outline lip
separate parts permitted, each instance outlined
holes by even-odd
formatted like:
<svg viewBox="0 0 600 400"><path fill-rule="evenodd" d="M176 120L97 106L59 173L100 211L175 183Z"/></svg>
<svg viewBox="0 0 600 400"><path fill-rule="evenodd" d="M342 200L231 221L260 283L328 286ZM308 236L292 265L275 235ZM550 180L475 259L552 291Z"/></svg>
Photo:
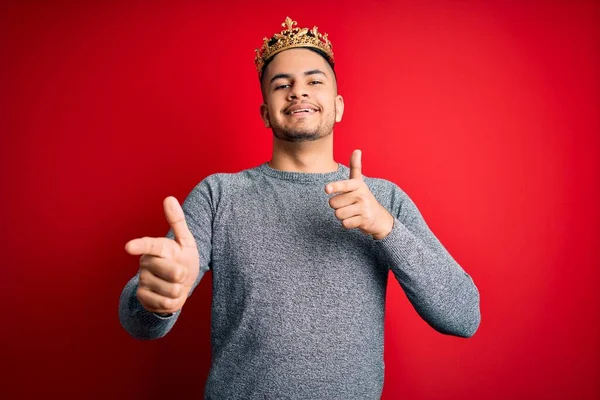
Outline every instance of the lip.
<svg viewBox="0 0 600 400"><path fill-rule="evenodd" d="M311 104L307 103L300 103L291 106L285 110L284 114L288 116L304 116L311 115L317 112L319 112L319 108ZM309 111L299 112L297 111L307 110Z"/></svg>

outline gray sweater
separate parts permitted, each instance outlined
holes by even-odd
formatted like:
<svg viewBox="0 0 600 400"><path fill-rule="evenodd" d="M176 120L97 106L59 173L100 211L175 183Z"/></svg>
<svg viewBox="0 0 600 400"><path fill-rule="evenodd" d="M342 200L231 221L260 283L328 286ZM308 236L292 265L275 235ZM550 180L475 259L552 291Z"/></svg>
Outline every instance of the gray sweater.
<svg viewBox="0 0 600 400"><path fill-rule="evenodd" d="M302 173L276 170L265 164L233 174L219 173L208 176L193 189L183 203L187 223L196 240L200 258L200 272L194 288L207 270L212 270L211 366L205 389L205 399L377 399L381 396L384 374L383 348L384 311L388 274L391 270L419 315L436 330L445 334L467 337L474 335L480 323L479 293L471 278L452 257L429 229L414 203L395 183L382 179L362 176L374 196L396 218L391 233L379 241L356 229L346 230L335 216L324 189L326 183L349 178L349 168L341 164L335 173ZM139 339L157 339L167 334L180 316L181 310L169 317L161 317L144 309L136 298L137 274L126 285L120 298L119 315L122 326L133 337ZM171 230L166 237L174 238Z"/></svg>

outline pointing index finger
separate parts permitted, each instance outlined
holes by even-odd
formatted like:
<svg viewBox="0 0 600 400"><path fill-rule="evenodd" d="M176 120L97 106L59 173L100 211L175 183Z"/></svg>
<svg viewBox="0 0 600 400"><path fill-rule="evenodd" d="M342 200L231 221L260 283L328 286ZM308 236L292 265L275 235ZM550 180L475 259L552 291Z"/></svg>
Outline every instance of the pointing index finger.
<svg viewBox="0 0 600 400"><path fill-rule="evenodd" d="M175 254L177 245L170 239L166 238L159 238L144 237L140 238L134 239L126 243L125 247L125 251L131 255L144 255L142 254L150 255L162 258L173 258Z"/></svg>
<svg viewBox="0 0 600 400"><path fill-rule="evenodd" d="M330 183L326 185L325 190L327 194L336 193L343 193L353 191L358 189L361 185L355 180L348 180L338 181Z"/></svg>

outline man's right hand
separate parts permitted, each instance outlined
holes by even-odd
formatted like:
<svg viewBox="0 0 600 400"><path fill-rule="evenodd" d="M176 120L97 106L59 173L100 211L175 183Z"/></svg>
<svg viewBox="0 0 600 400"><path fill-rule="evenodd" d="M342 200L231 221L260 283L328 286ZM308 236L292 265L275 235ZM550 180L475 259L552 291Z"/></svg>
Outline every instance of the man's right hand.
<svg viewBox="0 0 600 400"><path fill-rule="evenodd" d="M195 240L186 223L184 213L177 199L171 196L162 201L166 218L174 234L175 241L166 237L156 238L145 237L131 240L125 246L126 252L132 255L141 255L140 260L139 283L136 295L143 307L149 311L159 314L169 314L180 310L183 306L199 273L199 257Z"/></svg>

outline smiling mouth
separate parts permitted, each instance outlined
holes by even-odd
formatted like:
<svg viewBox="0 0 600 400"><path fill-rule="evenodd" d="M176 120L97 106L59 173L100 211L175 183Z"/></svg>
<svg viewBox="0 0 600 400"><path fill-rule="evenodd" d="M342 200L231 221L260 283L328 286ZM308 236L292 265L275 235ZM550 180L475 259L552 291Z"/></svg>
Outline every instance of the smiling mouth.
<svg viewBox="0 0 600 400"><path fill-rule="evenodd" d="M317 110L308 108L304 109L300 109L286 112L286 115L300 115L313 114L317 112Z"/></svg>

